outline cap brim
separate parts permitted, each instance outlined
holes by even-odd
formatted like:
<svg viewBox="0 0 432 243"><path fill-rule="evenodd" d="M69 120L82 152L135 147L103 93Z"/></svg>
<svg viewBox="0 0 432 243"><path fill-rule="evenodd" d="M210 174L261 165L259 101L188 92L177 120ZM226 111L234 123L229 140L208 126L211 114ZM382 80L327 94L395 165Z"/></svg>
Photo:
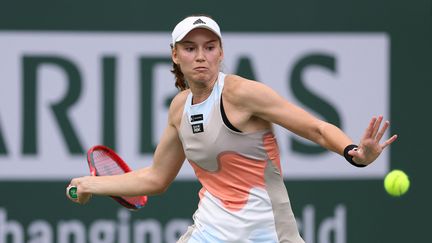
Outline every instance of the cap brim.
<svg viewBox="0 0 432 243"><path fill-rule="evenodd" d="M187 34L191 32L192 30L200 28L206 29L211 31L215 34L220 38L222 37L216 32L218 31L216 31L207 25L203 24L199 25L197 25L181 34L182 35L179 35L173 44L178 43L176 42L181 42Z"/></svg>

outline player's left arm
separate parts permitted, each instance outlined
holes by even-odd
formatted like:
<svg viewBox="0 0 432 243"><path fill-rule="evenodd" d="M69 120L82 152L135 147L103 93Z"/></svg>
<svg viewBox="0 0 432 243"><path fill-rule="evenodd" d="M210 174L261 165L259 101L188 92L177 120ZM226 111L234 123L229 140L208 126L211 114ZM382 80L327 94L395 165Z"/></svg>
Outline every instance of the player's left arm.
<svg viewBox="0 0 432 243"><path fill-rule="evenodd" d="M261 83L252 81L243 81L241 87L239 94L239 100L242 100L242 104L251 114L260 118L279 125L300 136L319 144L325 148L341 155L344 155L344 150L348 145L353 144L351 138L340 129L332 124L318 119L303 109L291 103L282 97L269 87ZM350 151L349 154L353 157L353 161L357 163L366 165L371 163L377 158L384 148L396 140L396 134L381 144L380 141L389 126L389 122L387 120L381 128L383 118L380 116L377 118L373 118L365 132L365 134L358 145L358 149Z"/></svg>

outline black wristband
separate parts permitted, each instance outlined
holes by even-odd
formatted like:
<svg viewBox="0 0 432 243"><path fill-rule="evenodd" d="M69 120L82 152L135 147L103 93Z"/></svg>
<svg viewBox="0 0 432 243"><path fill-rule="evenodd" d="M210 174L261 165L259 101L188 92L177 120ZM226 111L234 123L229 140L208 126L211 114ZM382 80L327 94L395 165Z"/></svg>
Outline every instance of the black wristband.
<svg viewBox="0 0 432 243"><path fill-rule="evenodd" d="M352 144L347 146L346 146L344 150L343 154L346 160L352 165L358 167L363 167L367 166L363 164L358 164L353 161L353 156L352 156L347 153L353 149L358 148L358 146L354 144Z"/></svg>

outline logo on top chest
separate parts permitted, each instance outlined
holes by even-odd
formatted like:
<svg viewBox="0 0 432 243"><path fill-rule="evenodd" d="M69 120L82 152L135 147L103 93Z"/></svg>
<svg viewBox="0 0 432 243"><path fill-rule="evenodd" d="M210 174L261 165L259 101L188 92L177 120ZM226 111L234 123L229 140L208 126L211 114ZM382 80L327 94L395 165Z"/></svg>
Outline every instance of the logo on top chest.
<svg viewBox="0 0 432 243"><path fill-rule="evenodd" d="M204 130L203 123L199 123L197 124L192 124L192 131L195 135L195 133L199 133L204 132Z"/></svg>
<svg viewBox="0 0 432 243"><path fill-rule="evenodd" d="M202 121L203 119L203 114L198 114L194 115L191 115L191 122Z"/></svg>

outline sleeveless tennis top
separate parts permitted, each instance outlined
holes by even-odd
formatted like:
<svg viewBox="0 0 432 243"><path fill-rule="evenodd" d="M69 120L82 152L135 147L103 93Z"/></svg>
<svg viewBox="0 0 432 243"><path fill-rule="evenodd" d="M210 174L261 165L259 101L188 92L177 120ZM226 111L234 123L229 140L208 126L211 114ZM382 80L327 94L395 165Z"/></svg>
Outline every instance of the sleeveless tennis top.
<svg viewBox="0 0 432 243"><path fill-rule="evenodd" d="M186 99L179 132L185 154L202 186L199 193L200 201L197 209L193 217L194 223L178 242L282 242L303 243L298 231L288 196L281 173L280 157L276 139L271 130L245 133L235 131L224 123L221 111L221 99L225 78L225 73L219 73L218 78L209 97L201 103L192 105L192 92Z"/></svg>

